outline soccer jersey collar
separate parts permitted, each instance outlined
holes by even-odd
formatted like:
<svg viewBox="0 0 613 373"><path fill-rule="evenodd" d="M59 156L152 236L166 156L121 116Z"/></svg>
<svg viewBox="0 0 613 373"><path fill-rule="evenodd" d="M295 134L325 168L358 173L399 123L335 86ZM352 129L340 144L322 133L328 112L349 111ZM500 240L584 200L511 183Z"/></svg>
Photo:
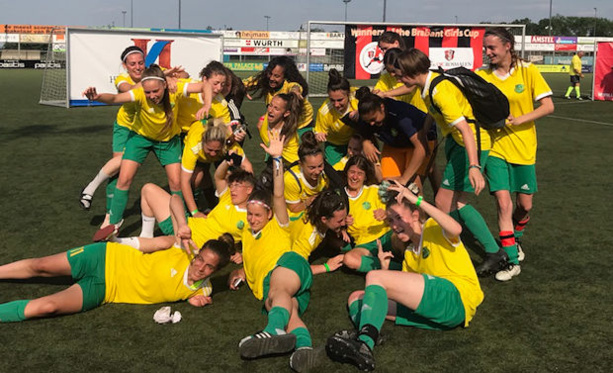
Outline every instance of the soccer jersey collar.
<svg viewBox="0 0 613 373"><path fill-rule="evenodd" d="M422 96L421 94L422 99L425 99L426 97L427 92L429 92L430 82L431 84L432 71L428 71L428 73L426 79L426 83L422 91Z"/></svg>
<svg viewBox="0 0 613 373"><path fill-rule="evenodd" d="M349 195L349 191L346 186L345 188L345 191L347 195L350 200L357 200L362 194L364 190L365 186L362 186L360 190L356 196L355 197L351 197L350 193Z"/></svg>

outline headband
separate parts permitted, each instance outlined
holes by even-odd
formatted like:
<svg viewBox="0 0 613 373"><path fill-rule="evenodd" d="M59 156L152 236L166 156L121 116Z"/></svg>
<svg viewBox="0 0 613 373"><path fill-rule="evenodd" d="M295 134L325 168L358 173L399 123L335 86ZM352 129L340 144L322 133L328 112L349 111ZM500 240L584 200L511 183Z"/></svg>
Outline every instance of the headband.
<svg viewBox="0 0 613 373"><path fill-rule="evenodd" d="M141 80L141 82L147 80L153 80L166 81L165 79L157 76L146 76L148 77L143 77Z"/></svg>
<svg viewBox="0 0 613 373"><path fill-rule="evenodd" d="M143 52L139 50L131 50L130 52L126 53L126 54L123 59L123 62L125 62L127 58L130 54L138 53L142 55L143 55Z"/></svg>
<svg viewBox="0 0 613 373"><path fill-rule="evenodd" d="M251 204L256 204L261 206L267 209L267 210L271 210L270 206L269 206L265 203L261 201L257 200L250 200L246 203Z"/></svg>

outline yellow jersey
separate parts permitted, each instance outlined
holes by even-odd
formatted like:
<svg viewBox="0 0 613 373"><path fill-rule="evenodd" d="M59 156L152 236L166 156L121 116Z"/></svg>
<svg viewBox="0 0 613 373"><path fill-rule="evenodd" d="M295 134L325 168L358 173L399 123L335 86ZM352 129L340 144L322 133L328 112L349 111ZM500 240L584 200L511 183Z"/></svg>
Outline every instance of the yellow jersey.
<svg viewBox="0 0 613 373"><path fill-rule="evenodd" d="M429 90L431 81L440 74L435 72L429 72L427 76L426 83L422 93L422 98L429 108L428 113L434 118L444 137L451 135L454 140L460 145L464 147L464 143L461 132L454 126L463 120L474 120L474 115L471 107L468 101L461 91L452 83L447 80L444 80L437 84L433 91L433 97L430 97ZM482 152L491 148L492 142L489 132L480 127L481 145ZM474 135L475 143L477 143L475 127L473 123L467 122ZM441 112L436 110L435 105Z"/></svg>
<svg viewBox="0 0 613 373"><path fill-rule="evenodd" d="M358 109L358 101L352 92L349 98L349 104L346 110L342 113L338 111L330 101L329 99L326 99L318 111L315 125L314 132L319 133L325 133L327 136L327 142L336 145L347 145L351 137L354 133L354 129L345 124L341 119L347 114Z"/></svg>
<svg viewBox="0 0 613 373"><path fill-rule="evenodd" d="M238 143L234 143L223 151L213 158L206 155L202 147L202 137L206 131L205 126L200 121L192 125L184 140L184 147L181 162L181 166L182 170L189 173L193 173L197 163L212 163L221 160L230 150L244 158L246 157L243 149Z"/></svg>
<svg viewBox="0 0 613 373"><path fill-rule="evenodd" d="M305 96L303 100L302 112L299 118L298 123L298 129L303 128L307 126L312 123L314 111L311 103L310 103ZM295 82L290 82L285 80L281 88L273 93L268 93L265 98L266 105L270 104L274 96L281 93L288 94L297 88L302 95L303 87L299 83Z"/></svg>
<svg viewBox="0 0 613 373"><path fill-rule="evenodd" d="M274 269L278 260L286 252L291 251L291 246L289 225L282 227L274 216L260 232L255 233L250 229L244 229L242 240L243 246L243 267L245 272L247 283L257 299L263 300L263 282L268 273Z"/></svg>
<svg viewBox="0 0 613 373"><path fill-rule="evenodd" d="M146 98L143 88L140 87L129 91L132 97L131 101L137 104L139 108L132 126L131 130L142 136L155 141L167 141L180 134L181 130L176 120L177 116L177 107L176 102L179 97L182 96L182 92L178 91L175 93L169 93L170 103L172 107L174 120L169 129L163 130L166 125L166 114L164 110L163 105L154 103Z"/></svg>
<svg viewBox="0 0 613 373"><path fill-rule="evenodd" d="M329 185L329 181L327 176L323 171L320 175L316 185L311 185L305 178L299 164L298 164L285 171L284 176L284 196L287 203L292 204L303 202L308 198L317 195ZM298 213L290 212L290 220L293 220L301 216L303 212L302 211Z"/></svg>
<svg viewBox="0 0 613 373"><path fill-rule="evenodd" d="M219 194L219 202L210 212L206 218L188 218L188 225L192 232L192 239L199 249L209 240L214 239L218 239L222 234L227 233L231 234L236 242L241 241L243 233L246 229L247 222L246 217L247 213L246 209L238 207L232 203L230 190L227 188Z"/></svg>
<svg viewBox="0 0 613 373"><path fill-rule="evenodd" d="M333 165L333 168L338 171L344 171L346 165L349 159L349 158L346 154L340 161Z"/></svg>
<svg viewBox="0 0 613 373"><path fill-rule="evenodd" d="M351 197L348 192L349 204L349 213L353 218L353 224L349 226L347 232L355 239L355 245L359 245L374 241L389 232L390 228L385 222L376 220L374 216L374 211L378 209L385 209L385 205L381 200L379 196L379 188L377 185L363 186L363 187L356 197Z"/></svg>
<svg viewBox="0 0 613 373"><path fill-rule="evenodd" d="M283 149L282 156L286 163L290 164L299 160L298 153L299 145L299 141L297 133L285 141ZM260 137L263 143L267 146L270 144L269 135L268 136L269 129L268 120L268 116L264 116L264 120L259 130Z"/></svg>
<svg viewBox="0 0 613 373"><path fill-rule="evenodd" d="M292 244L292 250L303 257L308 261L310 255L320 244L325 236L325 234L320 233L311 223L302 218L290 222L290 237Z"/></svg>
<svg viewBox="0 0 613 373"><path fill-rule="evenodd" d="M195 286L187 285L187 272L191 259L186 252L179 248L174 247L152 253L144 253L129 246L110 242L106 246L105 278L106 288L104 303L155 304L185 300L197 295L209 296L213 290L208 278Z"/></svg>
<svg viewBox="0 0 613 373"><path fill-rule="evenodd" d="M582 71L582 65L581 58L576 54L571 58L570 69L569 74L572 76L580 75ZM579 73L576 72L578 71Z"/></svg>
<svg viewBox="0 0 613 373"><path fill-rule="evenodd" d="M128 103L124 103L120 108L117 114L116 120L118 125L125 127L130 128L134 120L135 115L139 108L138 104L135 102L130 102ZM115 79L114 84L119 92L120 85L125 84L132 86L136 84L130 76L126 73L122 73Z"/></svg>
<svg viewBox="0 0 613 373"><path fill-rule="evenodd" d="M416 87L411 93L394 97L394 99L408 103L416 107L423 112L426 113L428 112L427 106L422 98L421 88ZM386 92L391 90L397 88L404 86L404 83L399 81L388 73L384 72L380 77L375 86L374 89L382 92Z"/></svg>
<svg viewBox="0 0 613 373"><path fill-rule="evenodd" d="M503 92L509 101L511 115L517 117L534 111L534 102L553 94L551 89L535 65L528 62L519 61L517 66L512 69L506 76L500 76L489 68L478 70L477 73L487 81L493 84ZM529 121L518 126L508 125L493 133L494 142L489 155L503 159L509 163L525 165L535 164L536 160L537 139L535 121Z"/></svg>
<svg viewBox="0 0 613 373"><path fill-rule="evenodd" d="M459 237L453 241L446 237L445 233L435 220L430 218L424 223L421 241L417 247L406 250L403 265L403 271L429 275L446 279L453 283L459 292L465 309L465 321L464 326L468 326L474 315L477 307L481 304L484 298L477 275L468 253Z"/></svg>

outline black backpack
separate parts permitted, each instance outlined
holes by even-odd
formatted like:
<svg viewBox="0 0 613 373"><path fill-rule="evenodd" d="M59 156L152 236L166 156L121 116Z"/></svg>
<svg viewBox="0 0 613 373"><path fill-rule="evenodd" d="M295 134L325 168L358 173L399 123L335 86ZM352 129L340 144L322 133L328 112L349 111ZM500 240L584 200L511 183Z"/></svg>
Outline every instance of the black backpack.
<svg viewBox="0 0 613 373"><path fill-rule="evenodd" d="M467 68L459 67L444 71L440 66L439 69L434 71L441 74L433 79L430 84L429 91L430 97L432 97L433 91L437 84L444 80L449 80L465 95L473 110L477 124L481 127L487 130L493 130L503 128L506 120L510 114L509 103L507 98L498 88ZM435 110L441 113L440 109L433 104Z"/></svg>

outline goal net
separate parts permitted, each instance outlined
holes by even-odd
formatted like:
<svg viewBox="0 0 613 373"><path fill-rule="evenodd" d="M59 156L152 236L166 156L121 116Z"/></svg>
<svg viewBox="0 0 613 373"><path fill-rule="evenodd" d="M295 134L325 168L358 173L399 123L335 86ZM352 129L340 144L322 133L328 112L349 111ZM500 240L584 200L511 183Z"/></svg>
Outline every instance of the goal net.
<svg viewBox="0 0 613 373"><path fill-rule="evenodd" d="M66 86L66 55L65 32L64 28L56 28L50 31L48 45L44 62L44 69L40 97L39 103L46 105L68 107L68 102Z"/></svg>

